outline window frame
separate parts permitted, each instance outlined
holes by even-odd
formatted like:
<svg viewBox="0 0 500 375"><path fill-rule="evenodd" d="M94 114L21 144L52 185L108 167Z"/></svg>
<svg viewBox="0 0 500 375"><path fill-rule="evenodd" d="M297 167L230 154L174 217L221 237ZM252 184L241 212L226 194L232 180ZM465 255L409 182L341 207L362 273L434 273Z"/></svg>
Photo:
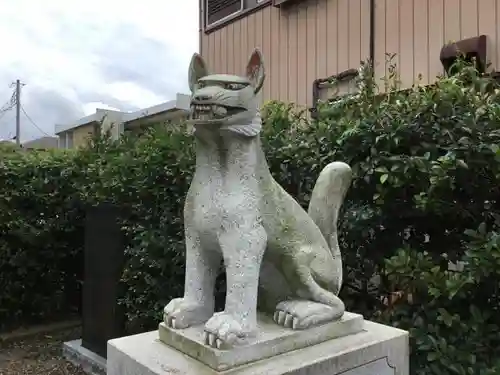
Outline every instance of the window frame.
<svg viewBox="0 0 500 375"><path fill-rule="evenodd" d="M66 147L67 142L66 141L66 133L64 132L60 134L59 135L59 145L58 143L59 148L65 149Z"/></svg>
<svg viewBox="0 0 500 375"><path fill-rule="evenodd" d="M229 24L247 16L252 13L257 11L265 7L272 5L273 0L241 0L242 4L241 10L229 15L209 24L208 23L208 18L207 5L209 0L199 0L201 12L201 22L202 30L206 35L221 28L225 27Z"/></svg>
<svg viewBox="0 0 500 375"><path fill-rule="evenodd" d="M70 149L74 148L74 132L73 130L69 130L66 135L66 148Z"/></svg>
<svg viewBox="0 0 500 375"><path fill-rule="evenodd" d="M66 149L70 149L74 147L74 131L71 129L63 132L59 134L58 147L61 148Z"/></svg>

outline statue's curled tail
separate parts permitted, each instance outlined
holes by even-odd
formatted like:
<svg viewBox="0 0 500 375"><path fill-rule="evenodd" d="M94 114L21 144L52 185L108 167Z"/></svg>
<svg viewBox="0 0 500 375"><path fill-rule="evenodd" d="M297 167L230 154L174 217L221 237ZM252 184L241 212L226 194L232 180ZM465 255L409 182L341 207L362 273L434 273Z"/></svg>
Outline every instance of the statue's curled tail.
<svg viewBox="0 0 500 375"><path fill-rule="evenodd" d="M338 242L337 231L337 223L340 209L350 185L352 178L352 170L348 164L341 162L332 162L325 167L321 172L312 193L308 211L309 215L320 229L328 244L334 258L340 258L341 255Z"/></svg>

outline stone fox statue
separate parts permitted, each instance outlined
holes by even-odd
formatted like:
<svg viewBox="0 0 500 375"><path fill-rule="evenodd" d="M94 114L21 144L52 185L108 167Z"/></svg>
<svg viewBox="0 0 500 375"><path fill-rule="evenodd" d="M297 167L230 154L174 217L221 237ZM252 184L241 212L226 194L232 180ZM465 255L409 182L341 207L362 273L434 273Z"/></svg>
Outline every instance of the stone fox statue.
<svg viewBox="0 0 500 375"><path fill-rule="evenodd" d="M205 344L221 349L246 343L257 331L257 310L269 313L277 324L292 329L303 329L340 318L345 310L343 302L337 297L342 281L342 263L337 238L337 216L351 181L351 168L341 161L328 164L319 175L307 213L274 179L270 173L259 137L262 123L259 111L257 95L262 87L265 76L261 53L255 49L248 62L245 78L226 74L209 74L201 55L193 54L189 70L189 83L192 93L191 116L196 142L196 169L185 203L184 213L186 252L186 272L184 297L173 299L164 309L164 323L175 330L205 323ZM214 313L214 283L222 262L226 271L227 291L224 312Z"/></svg>

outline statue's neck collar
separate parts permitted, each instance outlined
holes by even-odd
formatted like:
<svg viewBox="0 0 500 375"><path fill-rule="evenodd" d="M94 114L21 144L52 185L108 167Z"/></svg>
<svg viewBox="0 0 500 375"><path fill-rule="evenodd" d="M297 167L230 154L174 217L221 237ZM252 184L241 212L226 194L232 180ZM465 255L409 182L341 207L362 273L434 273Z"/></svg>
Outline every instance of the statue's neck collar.
<svg viewBox="0 0 500 375"><path fill-rule="evenodd" d="M261 131L262 127L262 123L259 118L257 122L255 118L250 124L242 125L229 125L221 127L222 132L223 131L228 131L247 137L254 137L259 135Z"/></svg>
<svg viewBox="0 0 500 375"><path fill-rule="evenodd" d="M262 129L262 123L261 116L259 112L255 115L251 122L243 125L233 124L223 125L217 130L212 128L210 131L228 132L232 133L246 137L251 138L255 137L259 135ZM201 128L204 125L199 125L201 130ZM194 131L196 132L197 128L195 127Z"/></svg>

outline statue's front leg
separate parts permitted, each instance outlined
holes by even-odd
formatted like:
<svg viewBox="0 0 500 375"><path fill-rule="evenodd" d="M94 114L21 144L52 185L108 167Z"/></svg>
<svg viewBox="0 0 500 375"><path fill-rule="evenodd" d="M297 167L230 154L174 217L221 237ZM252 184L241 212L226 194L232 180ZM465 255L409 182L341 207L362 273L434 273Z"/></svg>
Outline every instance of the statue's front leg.
<svg viewBox="0 0 500 375"><path fill-rule="evenodd" d="M243 344L247 339L255 334L257 326L257 297L260 267L267 243L267 236L263 227L259 225L240 226L222 234L219 239L225 266L227 287L225 308L223 312L217 313L205 324L205 341L207 345L219 348L229 347L235 344Z"/></svg>
<svg viewBox="0 0 500 375"><path fill-rule="evenodd" d="M184 297L171 300L164 310L164 321L166 325L175 329L180 329L204 323L213 315L214 309L214 286L221 259L220 253L215 249L206 249L202 247L199 236L192 229L186 229L186 265Z"/></svg>

